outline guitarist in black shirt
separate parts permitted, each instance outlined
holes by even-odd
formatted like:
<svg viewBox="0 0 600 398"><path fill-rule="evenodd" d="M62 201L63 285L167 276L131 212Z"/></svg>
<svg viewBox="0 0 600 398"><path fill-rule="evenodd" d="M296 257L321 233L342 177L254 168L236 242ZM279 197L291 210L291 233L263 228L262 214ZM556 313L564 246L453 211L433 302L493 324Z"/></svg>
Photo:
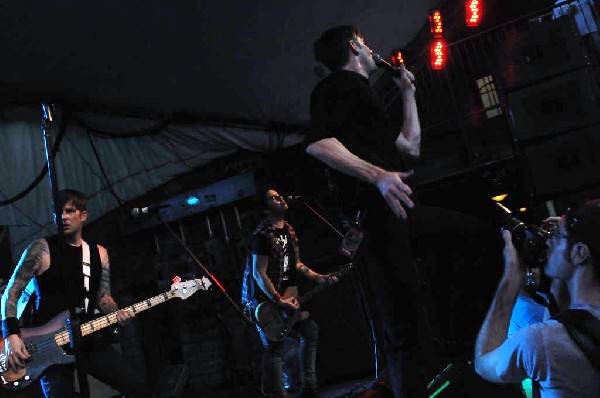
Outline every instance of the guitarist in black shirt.
<svg viewBox="0 0 600 398"><path fill-rule="evenodd" d="M283 310L295 311L299 310L297 278L302 276L319 283L335 283L338 279L336 274L320 275L301 262L299 254L298 241L293 227L284 219L288 206L284 198L272 189L268 189L260 194L265 205L267 214L265 219L260 222L250 239L249 252L244 274L242 290L242 300L247 310L254 316L257 308L261 303L271 301ZM275 341L267 336L258 323L257 325L263 346L262 391L265 396L281 398L288 398L284 385L282 365L283 341ZM301 398L319 397L315 372L316 353L318 337L318 327L312 319L305 317L292 326L304 339L304 352L302 390Z"/></svg>

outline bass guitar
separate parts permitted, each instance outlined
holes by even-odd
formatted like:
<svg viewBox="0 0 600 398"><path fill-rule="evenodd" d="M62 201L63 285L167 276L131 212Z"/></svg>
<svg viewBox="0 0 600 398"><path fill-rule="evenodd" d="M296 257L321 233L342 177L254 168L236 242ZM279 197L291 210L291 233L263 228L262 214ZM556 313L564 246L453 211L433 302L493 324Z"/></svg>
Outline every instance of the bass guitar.
<svg viewBox="0 0 600 398"><path fill-rule="evenodd" d="M21 336L30 355L25 367L15 371L7 370L7 359L5 353L4 340L0 344L0 379L4 388L11 390L19 390L28 386L38 378L48 366L59 364L66 364L75 362L75 355L67 354L62 347L70 344L70 336L67 330L66 323L69 317L69 310L60 313L43 325L37 327L21 329ZM199 279L195 279L183 282L173 283L170 290L148 299L124 308L137 314L174 298L186 299L199 290L207 290L213 284L206 276ZM116 311L80 325L81 335L86 336L117 323Z"/></svg>
<svg viewBox="0 0 600 398"><path fill-rule="evenodd" d="M308 311L295 310L280 307L275 303L269 300L263 302L258 305L255 311L255 317L258 324L268 340L272 342L278 342L284 339L295 324L301 320L307 319L309 315ZM282 296L284 298L296 297L300 306L326 287L329 284L321 284L316 286L302 296L298 297L298 289L294 286L287 287ZM351 271L354 267L353 263L348 263L341 266L335 274L339 279Z"/></svg>

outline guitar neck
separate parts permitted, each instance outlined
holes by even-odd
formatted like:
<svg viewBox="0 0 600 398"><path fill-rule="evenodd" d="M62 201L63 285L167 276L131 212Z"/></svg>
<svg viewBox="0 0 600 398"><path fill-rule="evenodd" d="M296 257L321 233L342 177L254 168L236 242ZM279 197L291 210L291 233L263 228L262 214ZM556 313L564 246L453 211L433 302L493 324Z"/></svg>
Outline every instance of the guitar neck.
<svg viewBox="0 0 600 398"><path fill-rule="evenodd" d="M321 284L314 287L309 291L302 296L297 299L300 305L304 304L307 301L313 297L314 295L330 285L328 284ZM345 276L353 267L353 263L347 263L340 267L340 269L335 273L338 278Z"/></svg>
<svg viewBox="0 0 600 398"><path fill-rule="evenodd" d="M298 299L299 304L301 305L303 304L310 299L317 293L324 289L326 286L325 284L321 284L316 286L306 293L300 297Z"/></svg>
<svg viewBox="0 0 600 398"><path fill-rule="evenodd" d="M85 323L80 326L81 334L82 336L86 336L103 329L118 322L117 319L117 311L108 314ZM167 301L173 298L177 297L173 291L169 291L160 294L148 299L124 308L122 309L131 310L135 315ZM70 343L69 333L65 331L55 335L55 341L60 346Z"/></svg>

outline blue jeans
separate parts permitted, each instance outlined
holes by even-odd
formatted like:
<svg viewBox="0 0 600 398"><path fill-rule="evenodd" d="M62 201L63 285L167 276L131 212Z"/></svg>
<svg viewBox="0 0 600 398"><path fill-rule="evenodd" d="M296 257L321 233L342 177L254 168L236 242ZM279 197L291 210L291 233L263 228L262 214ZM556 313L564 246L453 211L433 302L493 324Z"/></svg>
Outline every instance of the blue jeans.
<svg viewBox="0 0 600 398"><path fill-rule="evenodd" d="M262 370L262 393L268 397L279 398L287 398L288 396L284 386L283 367L283 341L279 342L269 342L261 329L257 326L263 347ZM293 330L301 336L303 341L302 384L302 389L313 389L317 387L317 382L315 370L318 336L318 326L312 319L308 318L295 324Z"/></svg>

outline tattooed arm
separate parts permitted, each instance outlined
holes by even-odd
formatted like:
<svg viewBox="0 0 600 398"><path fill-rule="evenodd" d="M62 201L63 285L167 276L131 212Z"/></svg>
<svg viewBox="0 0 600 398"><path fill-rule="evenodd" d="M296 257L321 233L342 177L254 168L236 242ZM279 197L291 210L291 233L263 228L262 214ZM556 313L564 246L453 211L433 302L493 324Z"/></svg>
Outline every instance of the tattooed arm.
<svg viewBox="0 0 600 398"><path fill-rule="evenodd" d="M50 264L49 248L46 239L41 239L33 242L25 249L9 281L1 301L2 322L3 336L5 339L5 353L7 360L7 368L14 370L24 367L24 361L30 357L22 340L19 334L19 325L17 317L17 304L24 289L33 277L41 274L49 268Z"/></svg>
<svg viewBox="0 0 600 398"><path fill-rule="evenodd" d="M120 324L124 324L128 319L134 317L135 315L131 310L119 310L116 302L112 296L110 290L110 262L107 250L102 245L97 245L99 251L102 271L99 289L97 298L98 300L98 309L105 314L111 313L117 311L117 318Z"/></svg>
<svg viewBox="0 0 600 398"><path fill-rule="evenodd" d="M118 307L110 292L110 262L107 250L102 246L98 244L98 248L100 256L102 273L98 293L98 308L102 313L107 314L116 311Z"/></svg>
<svg viewBox="0 0 600 398"><path fill-rule="evenodd" d="M49 248L45 239L41 239L33 242L25 249L17 265L2 297L1 309L3 320L9 317L17 317L17 304L21 294L24 289L33 277L42 273L48 269L50 265Z"/></svg>

